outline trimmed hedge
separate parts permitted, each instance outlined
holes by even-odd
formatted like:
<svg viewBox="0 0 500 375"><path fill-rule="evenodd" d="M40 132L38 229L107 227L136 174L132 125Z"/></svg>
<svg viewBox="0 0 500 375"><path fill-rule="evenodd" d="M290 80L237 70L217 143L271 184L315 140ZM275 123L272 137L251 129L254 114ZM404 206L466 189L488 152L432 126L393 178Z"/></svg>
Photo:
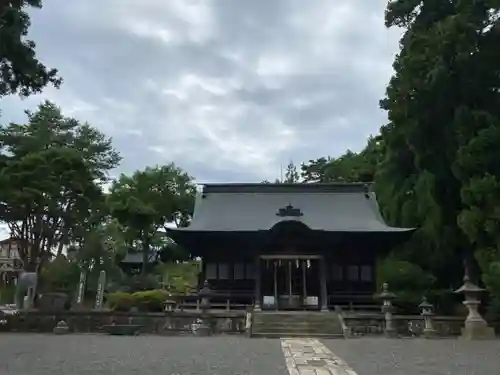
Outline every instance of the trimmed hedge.
<svg viewBox="0 0 500 375"><path fill-rule="evenodd" d="M140 311L149 312L160 312L164 310L165 303L169 298L169 293L164 290L157 289L155 290L143 291L132 293L123 292L109 293L107 296L107 307L115 311L129 311L135 307Z"/></svg>

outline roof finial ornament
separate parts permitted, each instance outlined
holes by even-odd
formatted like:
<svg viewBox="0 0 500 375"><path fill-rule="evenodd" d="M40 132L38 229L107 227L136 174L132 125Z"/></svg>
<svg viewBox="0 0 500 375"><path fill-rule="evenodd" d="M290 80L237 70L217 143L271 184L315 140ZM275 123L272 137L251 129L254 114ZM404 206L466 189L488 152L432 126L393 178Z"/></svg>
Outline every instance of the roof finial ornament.
<svg viewBox="0 0 500 375"><path fill-rule="evenodd" d="M282 208L278 209L278 211L275 215L282 217L299 217L303 216L303 214L300 209L301 208L296 208L291 205L291 203L288 204L288 205Z"/></svg>

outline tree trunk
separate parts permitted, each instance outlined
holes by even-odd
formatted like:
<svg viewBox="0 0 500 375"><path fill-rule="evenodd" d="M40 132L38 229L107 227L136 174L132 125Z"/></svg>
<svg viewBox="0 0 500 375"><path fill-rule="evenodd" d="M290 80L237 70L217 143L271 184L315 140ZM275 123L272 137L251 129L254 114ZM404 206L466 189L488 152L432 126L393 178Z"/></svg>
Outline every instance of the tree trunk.
<svg viewBox="0 0 500 375"><path fill-rule="evenodd" d="M149 239L147 240L143 240L142 243L142 262L141 273L143 276L146 275L149 257L150 249Z"/></svg>
<svg viewBox="0 0 500 375"><path fill-rule="evenodd" d="M481 284L480 276L480 272L479 267L475 258L473 251L468 249L464 251L463 261L464 267L464 277L467 275L471 281L477 285Z"/></svg>

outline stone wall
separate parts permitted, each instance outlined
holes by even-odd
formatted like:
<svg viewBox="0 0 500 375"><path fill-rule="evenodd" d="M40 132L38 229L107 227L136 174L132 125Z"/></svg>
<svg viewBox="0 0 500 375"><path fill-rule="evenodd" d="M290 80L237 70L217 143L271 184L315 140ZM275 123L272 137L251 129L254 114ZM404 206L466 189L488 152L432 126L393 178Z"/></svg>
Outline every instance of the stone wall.
<svg viewBox="0 0 500 375"><path fill-rule="evenodd" d="M345 314L343 318L345 323L353 336L378 335L384 334L385 320L383 314L353 314ZM393 318L395 328L400 336L421 336L424 326L424 321L422 316L416 315L394 315ZM459 336L461 333L461 329L464 325L465 317L441 316L435 316L433 319L433 326L439 336L447 337L454 336ZM498 335L500 332L500 322L490 322L490 325L494 327Z"/></svg>
<svg viewBox="0 0 500 375"><path fill-rule="evenodd" d="M0 326L0 331L19 332L51 332L58 322L63 320L68 324L70 332L81 333L92 333L103 332L103 326L110 325L114 323L120 325L124 324L141 326L141 332L148 334L191 334L192 325L198 319L202 317L201 313L196 311L184 312L144 313L104 311L66 311L56 312L34 311L25 311L6 317L7 323ZM210 312L207 320L214 334L240 334L245 332L245 312Z"/></svg>

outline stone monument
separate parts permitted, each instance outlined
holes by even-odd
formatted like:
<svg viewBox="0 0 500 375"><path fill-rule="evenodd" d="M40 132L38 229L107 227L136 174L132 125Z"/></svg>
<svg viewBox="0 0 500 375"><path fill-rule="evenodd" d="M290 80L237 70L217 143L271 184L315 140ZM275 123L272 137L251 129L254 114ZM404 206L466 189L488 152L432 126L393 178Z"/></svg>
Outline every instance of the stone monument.
<svg viewBox="0 0 500 375"><path fill-rule="evenodd" d="M495 333L493 328L488 326L487 322L483 318L477 309L480 305L480 295L485 291L473 283L467 274L464 276L464 284L454 292L458 294L464 294L465 297L463 303L468 308L468 314L465 321L465 325L462 329L462 338L471 340L484 339L495 339Z"/></svg>
<svg viewBox="0 0 500 375"><path fill-rule="evenodd" d="M104 291L106 283L106 272L103 270L101 270L99 275L97 289L96 298L94 308L97 310L101 310L102 308L104 293Z"/></svg>
<svg viewBox="0 0 500 375"><path fill-rule="evenodd" d="M85 287L87 275L87 273L82 269L80 273L80 275L77 292L76 304L78 307L82 305L84 301Z"/></svg>
<svg viewBox="0 0 500 375"><path fill-rule="evenodd" d="M29 309L33 307L34 299L36 293L36 289L38 280L38 276L36 272L21 272L18 277L15 294L15 302L17 309Z"/></svg>

